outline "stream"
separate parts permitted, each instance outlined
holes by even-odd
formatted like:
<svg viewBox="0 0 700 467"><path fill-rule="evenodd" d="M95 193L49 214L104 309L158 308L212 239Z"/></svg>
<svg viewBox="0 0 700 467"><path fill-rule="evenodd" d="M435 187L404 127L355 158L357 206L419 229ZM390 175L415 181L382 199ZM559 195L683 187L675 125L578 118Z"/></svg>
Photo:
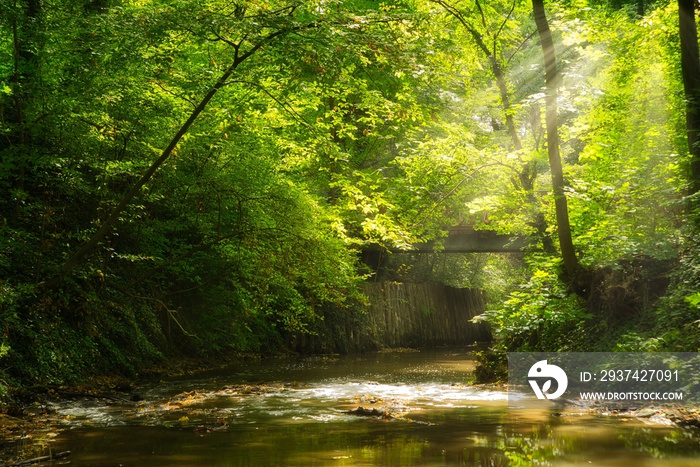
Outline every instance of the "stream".
<svg viewBox="0 0 700 467"><path fill-rule="evenodd" d="M64 401L50 406L61 428L52 435L45 452L71 451L71 455L50 465L93 466L360 466L383 465L410 466L454 465L477 466L515 466L538 465L565 466L700 466L700 431L663 425L660 420L615 416L570 409L564 411L509 409L504 387L469 386L474 364L469 348L377 353L355 356L330 356L248 362L186 379L172 379L139 387L142 402L92 400ZM363 406L364 414L351 413Z"/></svg>

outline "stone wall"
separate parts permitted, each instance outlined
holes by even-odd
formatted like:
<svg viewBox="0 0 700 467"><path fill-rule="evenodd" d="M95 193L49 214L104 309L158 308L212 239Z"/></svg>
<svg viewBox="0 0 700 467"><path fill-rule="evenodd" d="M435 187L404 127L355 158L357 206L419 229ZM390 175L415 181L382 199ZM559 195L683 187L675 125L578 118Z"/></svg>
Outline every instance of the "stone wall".
<svg viewBox="0 0 700 467"><path fill-rule="evenodd" d="M484 292L477 290L455 288L437 284L422 284L391 282L379 282L364 285L363 290L369 299L368 323L380 345L387 347L416 347L471 344L477 341L488 341L491 337L489 330L484 324L471 323L470 319L484 311Z"/></svg>
<svg viewBox="0 0 700 467"><path fill-rule="evenodd" d="M298 352L308 354L339 353L353 353L388 348L411 347L425 347L449 345L464 345L492 340L487 325L470 323L471 318L483 312L485 299L482 291L455 288L437 284L388 282L365 283L362 290L368 299L368 305L352 311L339 312L338 310L320 311L325 317L312 332L292 335L287 343L289 348Z"/></svg>

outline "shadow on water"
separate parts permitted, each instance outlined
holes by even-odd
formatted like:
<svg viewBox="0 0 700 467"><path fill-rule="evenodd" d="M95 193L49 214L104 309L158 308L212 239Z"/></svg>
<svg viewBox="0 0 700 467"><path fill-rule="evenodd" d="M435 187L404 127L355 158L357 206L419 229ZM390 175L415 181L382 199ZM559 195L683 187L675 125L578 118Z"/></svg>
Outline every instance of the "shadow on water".
<svg viewBox="0 0 700 467"><path fill-rule="evenodd" d="M468 384L474 365L467 349L414 352L382 353L353 357L317 357L298 360L272 360L233 367L194 379L173 380L142 388L146 400L132 405L109 405L87 401L61 404L55 407L59 418L70 428L60 433L50 445L54 452L71 449L70 466L141 466L394 465L401 466L462 465L471 466L584 465L631 466L700 466L700 435L697 431L644 423L639 420L570 411L558 412L508 409L504 389L473 387ZM360 406L376 410L377 416L358 416L347 412Z"/></svg>

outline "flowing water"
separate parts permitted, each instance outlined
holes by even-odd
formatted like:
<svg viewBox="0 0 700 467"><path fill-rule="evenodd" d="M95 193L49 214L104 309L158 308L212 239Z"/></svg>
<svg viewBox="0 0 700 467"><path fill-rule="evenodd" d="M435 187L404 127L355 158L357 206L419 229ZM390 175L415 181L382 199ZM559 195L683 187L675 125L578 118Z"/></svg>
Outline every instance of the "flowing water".
<svg viewBox="0 0 700 467"><path fill-rule="evenodd" d="M145 400L137 403L109 403L86 400L55 405L56 415L66 427L49 443L53 452L71 450L71 456L52 464L68 463L72 466L333 466L359 465L431 466L436 465L501 466L551 465L556 466L700 466L700 434L697 430L676 428L646 420L568 410L562 411L508 409L504 388L469 386L474 364L469 350L436 350L432 351L380 353L349 357L327 357L251 362L192 379L166 381L139 388ZM359 407L365 408L365 415L346 413Z"/></svg>

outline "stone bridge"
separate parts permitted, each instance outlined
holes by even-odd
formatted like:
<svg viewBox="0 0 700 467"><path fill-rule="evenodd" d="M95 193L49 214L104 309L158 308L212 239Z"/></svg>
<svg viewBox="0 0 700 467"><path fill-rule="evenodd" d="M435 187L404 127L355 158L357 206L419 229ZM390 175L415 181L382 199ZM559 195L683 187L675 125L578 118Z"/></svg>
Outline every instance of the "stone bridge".
<svg viewBox="0 0 700 467"><path fill-rule="evenodd" d="M531 238L524 236L517 236L498 234L494 231L482 230L477 231L470 227L465 227L459 226L451 228L448 235L443 241L444 249L440 251L443 253L472 253L501 252L521 252L532 242ZM395 250L395 252L434 253L434 242L430 242L423 244L416 244L414 250Z"/></svg>

